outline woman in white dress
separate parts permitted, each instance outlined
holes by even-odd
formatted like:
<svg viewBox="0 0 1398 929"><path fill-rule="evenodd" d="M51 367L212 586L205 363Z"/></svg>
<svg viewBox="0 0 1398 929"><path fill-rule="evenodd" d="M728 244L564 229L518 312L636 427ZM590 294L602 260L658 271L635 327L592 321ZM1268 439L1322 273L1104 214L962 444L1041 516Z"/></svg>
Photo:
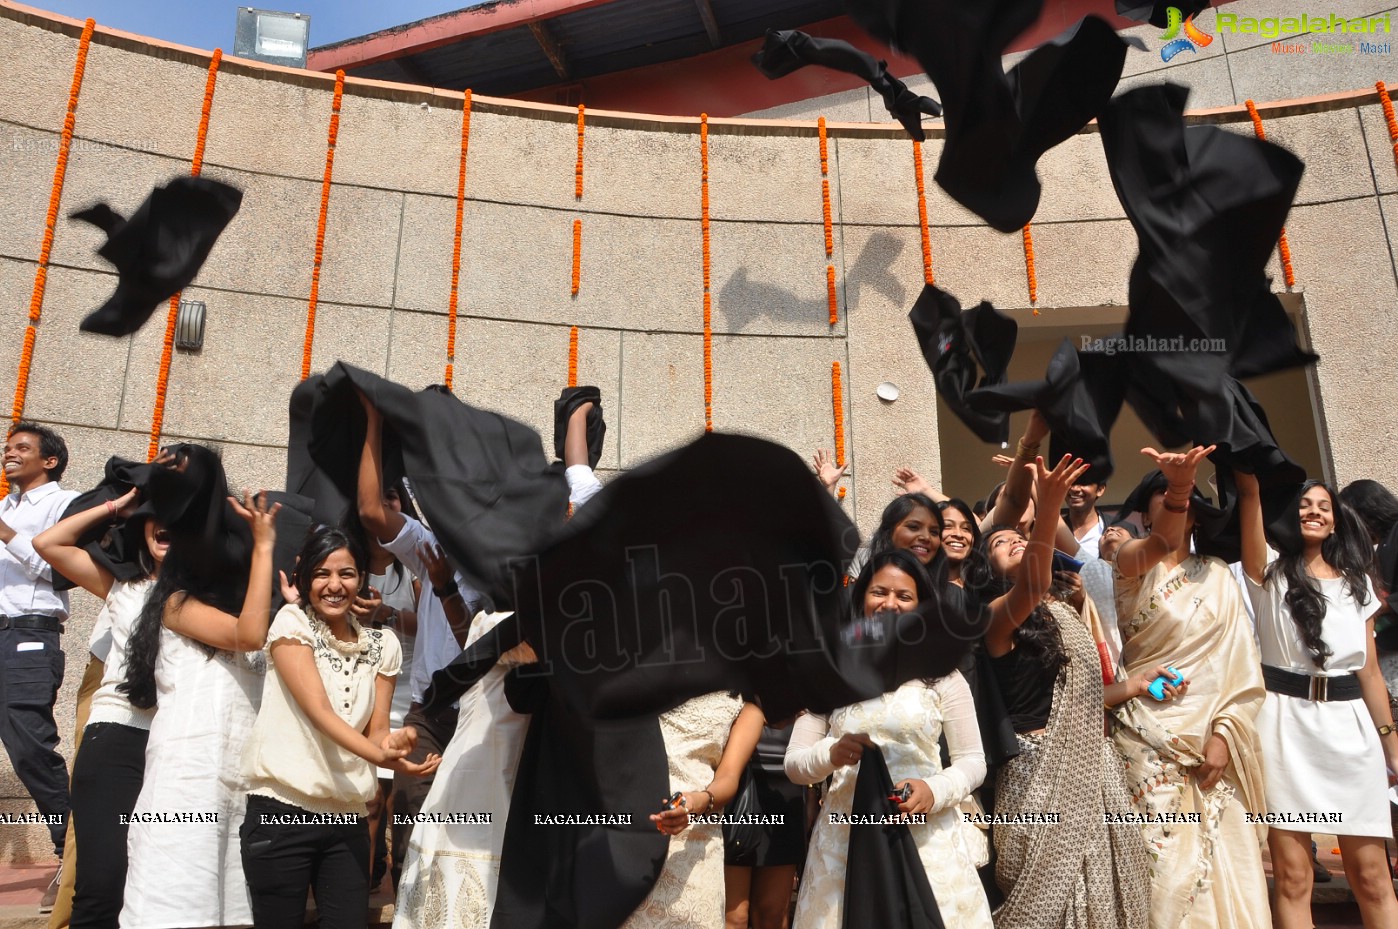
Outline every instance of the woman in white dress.
<svg viewBox="0 0 1398 929"><path fill-rule="evenodd" d="M760 708L726 692L715 692L689 700L658 717L668 762L670 789L679 799L668 809L649 817L661 832L671 836L664 868L649 895L620 929L722 929L725 925L725 898L724 846L721 826L718 820L691 822L691 813L704 817L717 813L736 795L741 774L756 747L765 719Z"/></svg>
<svg viewBox="0 0 1398 929"><path fill-rule="evenodd" d="M266 665L259 655L269 627L273 568L274 521L279 505L268 507L264 495L247 494L244 506L229 498L236 512L250 524L253 542L246 593L240 612L235 616L199 600L198 592L181 589L182 579L169 567L176 562L178 542L173 541L160 577L136 623L129 648L126 693L136 708L156 707L146 751L145 780L132 815L128 838L128 872L120 924L125 929L198 929L202 927L251 925L253 920L241 863L238 836L246 804L239 776L244 743L256 717Z"/></svg>
<svg viewBox="0 0 1398 929"><path fill-rule="evenodd" d="M1345 871L1367 929L1398 926L1398 907L1390 877L1385 841L1392 836L1385 772L1398 771L1398 737L1375 652L1373 618L1380 608L1367 574L1372 557L1365 529L1332 489L1318 480L1305 483L1296 513L1287 517L1296 549L1278 555L1268 549L1259 489L1255 476L1238 473L1244 571L1255 612L1267 697L1256 723L1263 751L1268 816L1282 820L1327 813L1323 829L1338 836ZM1275 879L1274 920L1278 929L1307 929L1312 923L1310 902L1313 877L1309 854L1310 823L1295 831L1273 823L1267 835Z"/></svg>
<svg viewBox="0 0 1398 929"><path fill-rule="evenodd" d="M977 874L970 826L963 822L958 806L984 779L986 769L971 693L958 671L936 681L911 681L878 698L835 710L828 719L809 714L798 719L786 756L787 775L801 785L833 779L809 846L793 925L795 929L839 929L845 925L844 902L850 828L860 828L830 821L830 814L849 814L852 810L859 760L866 745L876 745L884 754L896 787L910 787L912 796L897 808L903 813L926 814L927 823L908 825L945 924L958 929L991 929L991 911ZM866 620L878 613L908 611L933 594L923 567L907 552L896 550L874 555L852 589L853 601L861 606ZM945 732L952 765L941 768L939 739Z"/></svg>
<svg viewBox="0 0 1398 929"><path fill-rule="evenodd" d="M141 611L168 546L168 537L151 518L133 516L139 491L132 489L121 497L74 514L35 537L32 546L57 571L104 602L97 623L106 626L109 643L101 684L93 695L80 751L74 760L71 789L73 835L80 844L75 857L77 876L68 925L84 929L117 929L126 875L127 817L131 813L142 786L146 747L153 710L136 708L117 689L125 678L127 647L134 624ZM144 576L120 581L81 544L84 536L96 528L122 518L133 531L137 527L145 548L135 556Z"/></svg>
<svg viewBox="0 0 1398 929"><path fill-rule="evenodd" d="M455 733L447 747L408 844L394 921L394 929L486 929L489 925L496 894L504 836L519 759L530 717L513 711L505 697L505 679L511 669L534 658L526 645L510 651L461 699ZM467 649L510 614L480 612L474 617L466 643Z"/></svg>

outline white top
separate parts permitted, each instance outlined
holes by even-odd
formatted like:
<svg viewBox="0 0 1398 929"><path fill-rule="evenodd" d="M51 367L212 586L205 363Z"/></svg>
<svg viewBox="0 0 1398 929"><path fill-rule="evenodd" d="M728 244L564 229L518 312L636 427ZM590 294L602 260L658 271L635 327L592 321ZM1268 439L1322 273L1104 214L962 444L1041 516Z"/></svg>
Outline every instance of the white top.
<svg viewBox="0 0 1398 929"><path fill-rule="evenodd" d="M1355 601L1344 578L1314 579L1326 601L1325 615L1322 621L1321 636L1333 653L1326 661L1324 669L1318 669L1305 646L1285 600L1287 585L1285 579L1279 571L1263 586L1247 578L1247 590L1255 611L1261 656L1264 665L1315 676L1339 676L1361 670L1366 662L1368 642L1366 621L1379 607L1369 579L1365 579L1366 601L1362 604Z"/></svg>
<svg viewBox="0 0 1398 929"><path fill-rule="evenodd" d="M246 797L239 773L248 736L256 718L265 672L265 658L260 652L238 653L216 650L212 655L199 643L162 626L156 671L157 707L147 744L144 780L129 826L127 879L119 925L124 929L196 929L200 927L251 926L253 918L241 861L239 834L246 810ZM175 814L188 814L201 819L181 822Z"/></svg>
<svg viewBox="0 0 1398 929"><path fill-rule="evenodd" d="M1095 524L1089 529L1085 535L1078 539L1079 550L1075 557L1080 561L1089 562L1100 557L1099 549L1100 541L1105 526L1105 522L1099 509L1094 511L1097 517Z"/></svg>
<svg viewBox="0 0 1398 929"><path fill-rule="evenodd" d="M412 573L400 563L391 566L386 574L369 574L369 585L380 591L384 606L396 610L413 610L415 606ZM401 728L412 701L409 675L400 674L396 680L393 700L390 709L390 725L394 728ZM412 668L415 636L407 634L395 626L393 632L399 641L403 665ZM389 773L380 775L389 778L393 775Z"/></svg>
<svg viewBox="0 0 1398 929"><path fill-rule="evenodd" d="M56 524L71 501L78 496L78 492L63 489L57 482L49 481L23 494L13 491L0 502L0 519L14 530L15 536L0 548L0 615L11 616L34 614L66 619L69 607L68 592L54 592L51 567L36 552L32 544L33 537Z"/></svg>
<svg viewBox="0 0 1398 929"><path fill-rule="evenodd" d="M426 565L417 550L425 543L438 544L435 534L414 518L404 515L404 526L394 539L382 544L384 548L396 556L399 561L423 581L417 607L417 632L411 669L411 695L413 702L420 703L431 682L432 674L451 663L463 651L451 630L442 602L433 592ZM483 599L482 595L469 586L458 572L455 579L466 605L467 615L473 614Z"/></svg>
<svg viewBox="0 0 1398 929"><path fill-rule="evenodd" d="M984 780L986 767L970 689L957 671L930 684L911 680L889 694L833 711L828 720L809 714L798 719L785 755L785 768L791 780L806 784L834 774L809 844L799 898L792 923L793 929L841 929L845 924L844 903L851 831L870 828L839 820L852 812L859 765L836 768L830 763L830 748L842 734L865 733L881 748L893 783L912 778L924 780L933 794L933 805L924 822L907 826L946 926L958 929L993 929L990 907L975 868L984 851L983 840L975 826L964 822L957 804ZM952 764L942 769L939 738L944 732Z"/></svg>
<svg viewBox="0 0 1398 929"><path fill-rule="evenodd" d="M154 583L151 578L128 582L118 581L114 582L99 614L99 622L104 621L108 630L110 647L107 654L101 684L92 697L88 725L96 723L113 723L149 731L156 708L140 709L133 706L127 696L118 691L118 687L125 681L127 666L127 647L133 629Z"/></svg>
<svg viewBox="0 0 1398 929"><path fill-rule="evenodd" d="M1256 722L1263 757L1267 812L1274 814L1322 813L1328 816L1324 829L1330 834L1393 838L1387 787L1385 758L1374 721L1363 700L1313 701L1269 691ZM1315 676L1337 676L1360 670L1366 664L1368 644L1367 620L1379 607L1366 577L1367 603L1355 602L1344 579L1315 579L1327 603L1320 636L1333 652L1322 669L1317 668L1305 646L1284 599L1287 583L1278 572L1263 586L1246 577L1246 588L1254 606L1262 663L1274 667Z"/></svg>
<svg viewBox="0 0 1398 929"><path fill-rule="evenodd" d="M894 783L906 778L923 778L934 793L933 814L958 804L985 781L986 765L972 695L961 673L955 671L929 686L920 681L909 681L893 692L835 712L842 724L847 719L877 719L890 730L888 738L879 738L879 733L868 730L884 753ZM840 732L867 731L861 727L842 728L823 717L809 713L797 718L785 757L785 769L789 779L798 784L817 784L838 771L830 759L830 749L838 740ZM929 692L941 715L936 735L945 733L951 766L941 770L921 755L907 733L923 734L923 729L933 729L933 720L923 717L921 696ZM904 709L904 703L919 708L910 713Z"/></svg>
<svg viewBox="0 0 1398 929"><path fill-rule="evenodd" d="M267 642L268 666L261 707L245 751L242 770L249 794L270 797L314 813L367 815L367 803L377 792L375 768L367 761L344 748L319 729L301 709L278 671L273 645L285 639L309 646L330 704L338 716L354 729L363 732L373 717L377 676L397 676L402 663L398 641L390 630L361 628L351 615L348 622L357 639L351 643L336 638L324 622L289 603L279 611L270 628Z"/></svg>

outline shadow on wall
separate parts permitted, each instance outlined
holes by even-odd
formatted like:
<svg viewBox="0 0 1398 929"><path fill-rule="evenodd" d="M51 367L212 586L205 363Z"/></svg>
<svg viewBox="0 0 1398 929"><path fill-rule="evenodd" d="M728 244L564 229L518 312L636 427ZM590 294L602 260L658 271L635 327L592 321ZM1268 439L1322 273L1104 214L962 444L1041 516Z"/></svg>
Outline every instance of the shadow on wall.
<svg viewBox="0 0 1398 929"><path fill-rule="evenodd" d="M800 325L814 319L825 319L827 298L803 299L788 289L772 284L748 279L748 268L742 266L731 276L718 292L718 302L731 330L741 332L759 318L766 318L776 323ZM860 288L870 287L896 306L910 300L906 284L890 270L905 246L903 241L890 233L880 232L871 235L855 262L847 270L841 302L841 308L857 306Z"/></svg>

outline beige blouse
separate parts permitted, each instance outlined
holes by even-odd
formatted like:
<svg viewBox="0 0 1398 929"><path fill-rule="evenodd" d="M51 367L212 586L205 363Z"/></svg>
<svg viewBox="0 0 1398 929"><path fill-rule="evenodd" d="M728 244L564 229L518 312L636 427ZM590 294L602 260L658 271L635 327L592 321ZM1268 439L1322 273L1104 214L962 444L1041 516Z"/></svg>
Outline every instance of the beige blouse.
<svg viewBox="0 0 1398 929"><path fill-rule="evenodd" d="M325 623L289 603L275 616L267 637L268 666L259 713L245 752L242 772L249 794L270 797L314 813L367 815L367 803L377 789L375 767L321 732L301 710L279 672L270 648L279 641L288 640L310 646L331 706L350 727L363 732L373 715L377 675L396 676L401 668L401 645L389 629L364 629L350 616L350 624L358 639L349 643L336 638Z"/></svg>

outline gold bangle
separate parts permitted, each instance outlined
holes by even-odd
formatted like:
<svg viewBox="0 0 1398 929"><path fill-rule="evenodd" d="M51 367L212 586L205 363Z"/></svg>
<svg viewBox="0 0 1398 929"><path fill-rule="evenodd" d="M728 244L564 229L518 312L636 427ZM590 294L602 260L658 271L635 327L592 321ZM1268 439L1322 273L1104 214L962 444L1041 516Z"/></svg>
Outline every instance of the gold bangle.
<svg viewBox="0 0 1398 929"><path fill-rule="evenodd" d="M1021 439L1017 444L1017 449L1016 458L1033 458L1038 456L1040 449L1040 444L1036 443L1031 445L1026 445Z"/></svg>
<svg viewBox="0 0 1398 929"><path fill-rule="evenodd" d="M708 804L704 812L706 814L712 812L716 805L714 797L710 790L706 788L699 791L705 794L708 799Z"/></svg>

